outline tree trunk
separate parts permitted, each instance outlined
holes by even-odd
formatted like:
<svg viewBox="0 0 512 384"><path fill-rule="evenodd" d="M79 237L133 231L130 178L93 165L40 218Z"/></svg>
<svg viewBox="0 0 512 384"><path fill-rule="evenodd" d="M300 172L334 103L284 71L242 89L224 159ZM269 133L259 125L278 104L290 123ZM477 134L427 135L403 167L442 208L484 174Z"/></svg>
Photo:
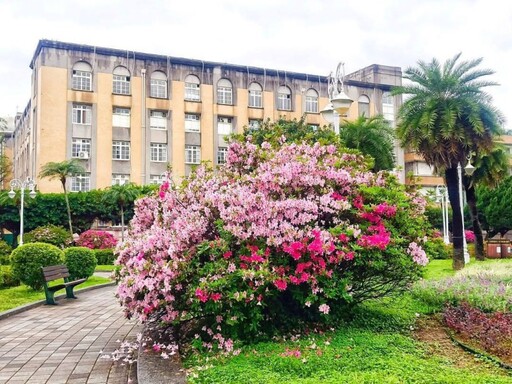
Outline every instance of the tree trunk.
<svg viewBox="0 0 512 384"><path fill-rule="evenodd" d="M476 203L476 195L474 186L469 183L466 178L464 185L465 186L467 203L469 207L473 228L473 231L475 235L475 258L481 261L485 260L485 254L484 245L483 234L481 226L478 215L478 211Z"/></svg>
<svg viewBox="0 0 512 384"><path fill-rule="evenodd" d="M64 193L67 210L69 227L71 237L73 237L73 233L71 215L70 206L66 187L65 182L62 183L63 187Z"/></svg>
<svg viewBox="0 0 512 384"><path fill-rule="evenodd" d="M124 210L122 204L121 206L121 226L122 232L121 234L122 242L124 242Z"/></svg>
<svg viewBox="0 0 512 384"><path fill-rule="evenodd" d="M452 209L452 229L453 251L453 269L458 270L463 269L465 264L464 258L463 241L463 233L462 226L463 226L460 202L459 188L457 167L447 168L445 172L445 176L449 199Z"/></svg>

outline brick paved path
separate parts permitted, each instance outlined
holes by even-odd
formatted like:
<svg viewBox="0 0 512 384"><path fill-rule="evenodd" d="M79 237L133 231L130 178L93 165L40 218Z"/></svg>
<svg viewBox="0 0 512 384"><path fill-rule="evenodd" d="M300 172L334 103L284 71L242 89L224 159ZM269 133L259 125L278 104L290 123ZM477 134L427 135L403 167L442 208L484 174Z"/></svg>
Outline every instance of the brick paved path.
<svg viewBox="0 0 512 384"><path fill-rule="evenodd" d="M102 384L109 383L136 383L135 363L131 368L101 357L100 351L111 353L120 346L119 340L135 340L137 333L142 330L135 322L126 320L119 305L114 296L115 287L110 286L83 292L77 291L78 300L58 299L59 306L44 305L0 320L0 383L16 384L20 383L41 384L78 383Z"/></svg>

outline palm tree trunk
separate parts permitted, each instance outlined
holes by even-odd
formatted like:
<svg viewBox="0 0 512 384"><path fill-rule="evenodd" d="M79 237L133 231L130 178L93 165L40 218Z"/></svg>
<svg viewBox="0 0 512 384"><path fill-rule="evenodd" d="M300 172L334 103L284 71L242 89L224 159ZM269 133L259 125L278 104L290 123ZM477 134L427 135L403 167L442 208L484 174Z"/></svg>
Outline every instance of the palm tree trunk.
<svg viewBox="0 0 512 384"><path fill-rule="evenodd" d="M463 269L465 264L464 257L463 243L462 218L460 203L458 177L457 167L447 168L445 172L445 178L450 202L452 209L452 228L453 250L453 269L458 270Z"/></svg>
<svg viewBox="0 0 512 384"><path fill-rule="evenodd" d="M121 206L121 228L122 230L121 234L122 242L124 242L124 210L122 204Z"/></svg>
<svg viewBox="0 0 512 384"><path fill-rule="evenodd" d="M477 207L476 200L475 187L468 182L465 182L465 186L467 203L469 207L471 218L473 226L473 231L475 235L475 258L481 261L485 260L485 254L483 236L482 228L479 220Z"/></svg>
<svg viewBox="0 0 512 384"><path fill-rule="evenodd" d="M66 205L67 209L68 219L70 233L73 238L73 233L72 224L70 206L67 191L66 186L64 181L63 184L62 182L64 192Z"/></svg>

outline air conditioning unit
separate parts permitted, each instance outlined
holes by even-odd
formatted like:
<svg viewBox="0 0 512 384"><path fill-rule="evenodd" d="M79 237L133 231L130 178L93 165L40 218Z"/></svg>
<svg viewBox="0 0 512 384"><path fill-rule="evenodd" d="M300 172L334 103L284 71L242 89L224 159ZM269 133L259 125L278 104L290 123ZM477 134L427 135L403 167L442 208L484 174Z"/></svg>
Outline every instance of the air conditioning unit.
<svg viewBox="0 0 512 384"><path fill-rule="evenodd" d="M86 151L81 151L78 153L78 157L81 159L88 159L89 157L89 153Z"/></svg>

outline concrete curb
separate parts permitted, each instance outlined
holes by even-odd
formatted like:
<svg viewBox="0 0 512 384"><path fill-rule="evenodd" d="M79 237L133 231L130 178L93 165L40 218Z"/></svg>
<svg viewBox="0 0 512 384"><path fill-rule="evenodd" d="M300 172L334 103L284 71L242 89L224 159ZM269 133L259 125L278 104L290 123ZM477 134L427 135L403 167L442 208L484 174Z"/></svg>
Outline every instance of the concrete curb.
<svg viewBox="0 0 512 384"><path fill-rule="evenodd" d="M137 378L138 384L186 384L187 382L186 373L183 367L179 354L172 356L168 359L163 359L159 354L152 351L151 348L145 347L141 344L138 351L137 368ZM149 337L149 332L146 326L143 329L143 341Z"/></svg>
<svg viewBox="0 0 512 384"><path fill-rule="evenodd" d="M37 307L46 304L46 300L41 300L35 302L23 305L0 313L0 320L4 319L9 317ZM75 292L77 295L81 292L86 292L92 290L109 286L113 286L117 284L113 280L113 282L106 283L87 287L85 288L76 290ZM61 294L57 296L55 296L55 300L65 298L66 296L65 294Z"/></svg>

